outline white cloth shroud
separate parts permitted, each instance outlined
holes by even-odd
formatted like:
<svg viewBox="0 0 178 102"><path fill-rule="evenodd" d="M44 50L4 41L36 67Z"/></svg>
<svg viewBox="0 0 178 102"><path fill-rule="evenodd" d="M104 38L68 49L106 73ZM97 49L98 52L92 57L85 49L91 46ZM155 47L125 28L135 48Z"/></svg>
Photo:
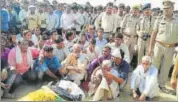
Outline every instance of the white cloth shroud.
<svg viewBox="0 0 178 102"><path fill-rule="evenodd" d="M74 95L78 95L81 94L82 96L82 101L85 97L85 95L82 89L80 89L80 87L75 83L70 81L62 80L58 83L58 87L60 87L66 90L70 90L72 92L70 94Z"/></svg>

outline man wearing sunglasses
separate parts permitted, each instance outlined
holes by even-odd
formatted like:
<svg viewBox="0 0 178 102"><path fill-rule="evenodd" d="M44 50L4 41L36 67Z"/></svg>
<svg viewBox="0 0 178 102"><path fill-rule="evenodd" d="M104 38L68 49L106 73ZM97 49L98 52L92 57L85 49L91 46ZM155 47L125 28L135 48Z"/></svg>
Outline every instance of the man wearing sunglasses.
<svg viewBox="0 0 178 102"><path fill-rule="evenodd" d="M158 96L159 94L158 82L157 78L158 72L157 68L155 68L152 64L151 57L147 56L144 56L142 59L142 61L140 65L134 70L131 76L131 84L132 96L134 100L144 101L151 98Z"/></svg>

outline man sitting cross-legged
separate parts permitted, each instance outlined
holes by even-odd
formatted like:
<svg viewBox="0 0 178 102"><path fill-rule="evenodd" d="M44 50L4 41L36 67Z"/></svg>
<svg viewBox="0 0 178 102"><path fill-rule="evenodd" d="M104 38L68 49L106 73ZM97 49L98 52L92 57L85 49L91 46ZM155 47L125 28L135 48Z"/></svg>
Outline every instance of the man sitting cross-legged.
<svg viewBox="0 0 178 102"><path fill-rule="evenodd" d="M155 97L159 95L159 91L157 77L158 72L157 67L156 69L153 65L152 67L151 61L151 57L147 56L145 56L142 58L142 62L133 72L131 78L131 87L133 98L134 100L145 101L146 99L146 97L151 98Z"/></svg>
<svg viewBox="0 0 178 102"><path fill-rule="evenodd" d="M81 45L79 44L75 44L73 47L73 52L67 56L67 58L62 62L63 66L62 70L63 74L65 74L69 79L70 80L74 81L75 83L79 85L81 84L81 80L82 80L87 77L86 74L87 76L87 72L86 70L88 62L87 59L86 55L82 54L81 51Z"/></svg>

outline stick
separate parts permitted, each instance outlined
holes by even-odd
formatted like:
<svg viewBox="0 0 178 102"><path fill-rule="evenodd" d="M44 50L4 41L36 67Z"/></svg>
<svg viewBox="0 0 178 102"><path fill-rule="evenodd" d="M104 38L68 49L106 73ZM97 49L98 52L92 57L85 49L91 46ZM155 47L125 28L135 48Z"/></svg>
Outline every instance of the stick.
<svg viewBox="0 0 178 102"><path fill-rule="evenodd" d="M95 48L94 51L95 56L97 59L100 67L97 69L101 69L103 74L103 70L99 59L97 55L96 56ZM113 97L112 91L108 83L106 84L108 85L110 92L111 90L111 96L114 101L114 95Z"/></svg>

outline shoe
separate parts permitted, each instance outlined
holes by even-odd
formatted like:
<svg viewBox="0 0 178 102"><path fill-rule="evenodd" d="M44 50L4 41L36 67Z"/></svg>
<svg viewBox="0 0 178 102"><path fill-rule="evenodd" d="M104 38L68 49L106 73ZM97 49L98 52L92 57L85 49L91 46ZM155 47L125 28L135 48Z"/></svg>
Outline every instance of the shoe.
<svg viewBox="0 0 178 102"><path fill-rule="evenodd" d="M159 87L162 92L167 94L171 94L171 90L170 90L165 87Z"/></svg>

